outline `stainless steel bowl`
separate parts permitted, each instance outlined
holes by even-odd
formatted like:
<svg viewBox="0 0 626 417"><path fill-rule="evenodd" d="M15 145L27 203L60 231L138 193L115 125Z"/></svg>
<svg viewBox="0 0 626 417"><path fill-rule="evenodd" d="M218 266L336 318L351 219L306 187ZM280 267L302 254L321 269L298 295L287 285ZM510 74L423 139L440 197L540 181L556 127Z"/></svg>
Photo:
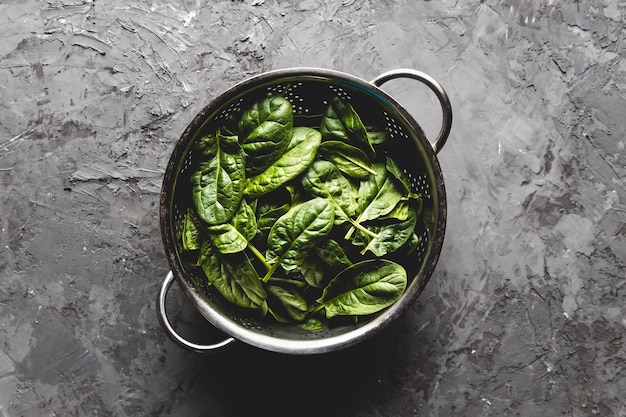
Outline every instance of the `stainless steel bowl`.
<svg viewBox="0 0 626 417"><path fill-rule="evenodd" d="M220 95L196 116L176 143L165 172L160 199L160 222L164 247L171 269L160 287L157 303L157 316L165 333L182 347L198 352L216 351L238 341L271 351L290 354L315 354L328 352L351 346L371 336L400 316L417 298L430 278L440 255L446 223L446 197L443 177L436 155L446 142L452 123L452 112L447 94L436 81L426 74L411 69L400 69L384 73L370 82L342 72L315 68L293 68L262 73L237 84ZM194 155L192 145L195 139L219 125L220 121L231 112L246 106L270 93L280 93L292 102L295 118L322 113L333 95L340 94L367 111L362 118L386 127L391 145L388 150L409 178L414 192L424 194L424 209L432 218L422 232L420 247L410 265L403 265L410 272L408 288L396 303L379 313L363 318L355 324L326 327L319 331L307 331L298 326L270 322L252 314L247 315L207 289L201 278L181 260L181 233L184 216L191 203L188 178ZM379 86L394 78L415 79L425 84L436 94L442 107L443 123L437 138L431 144L413 117ZM177 333L168 319L166 308L166 296L173 281L177 281L192 304L211 324L226 334L225 340L211 345L201 345L190 342Z"/></svg>

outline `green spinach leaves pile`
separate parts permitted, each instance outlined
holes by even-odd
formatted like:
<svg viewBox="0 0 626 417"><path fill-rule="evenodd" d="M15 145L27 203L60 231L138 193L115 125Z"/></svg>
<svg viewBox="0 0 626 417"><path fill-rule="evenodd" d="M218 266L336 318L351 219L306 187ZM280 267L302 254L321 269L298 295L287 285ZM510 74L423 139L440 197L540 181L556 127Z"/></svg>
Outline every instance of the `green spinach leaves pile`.
<svg viewBox="0 0 626 417"><path fill-rule="evenodd" d="M203 271L209 284L231 303L242 308L252 309L285 323L295 323L312 330L321 328L323 322L336 316L358 316L372 314L390 306L400 298L407 286L407 272L401 262L414 253L420 239L416 229L422 206L422 196L412 192L407 177L391 158L377 148L387 141L386 131L365 125L351 104L338 96L331 99L317 126L296 125L292 104L279 94L261 99L235 116L230 116L211 134L202 137L192 146L201 159L190 178L193 202L185 217L181 244L192 266Z"/></svg>

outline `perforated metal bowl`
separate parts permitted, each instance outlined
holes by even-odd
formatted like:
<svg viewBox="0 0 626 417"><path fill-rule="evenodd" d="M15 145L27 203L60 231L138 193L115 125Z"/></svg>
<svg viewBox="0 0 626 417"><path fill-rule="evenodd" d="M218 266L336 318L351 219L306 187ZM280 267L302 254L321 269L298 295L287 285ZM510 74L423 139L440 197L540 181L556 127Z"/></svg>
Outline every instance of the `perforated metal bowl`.
<svg viewBox="0 0 626 417"><path fill-rule="evenodd" d="M351 346L371 336L386 326L404 312L420 294L431 276L440 255L446 223L446 198L443 177L436 155L446 141L451 128L452 114L448 96L440 85L428 75L415 70L401 69L388 72L369 82L345 73L329 70L310 68L295 68L269 72L250 78L234 86L219 96L196 116L176 143L165 172L160 200L160 222L164 247L171 269L163 282L158 295L157 314L160 324L168 336L183 347L199 352L215 351L238 341L271 351L292 354L314 354L327 352ZM271 322L252 313L246 314L206 288L204 276L198 276L182 259L182 242L180 237L187 209L193 204L189 178L195 155L192 145L198 138L215 130L231 112L245 108L269 94L281 94L292 103L296 126L299 119L306 118L309 126L313 117L323 114L333 96L338 95L350 101L366 124L386 127L389 138L386 144L386 150L407 175L414 192L424 194L423 210L429 217L421 231L420 247L410 265L403 265L409 273L409 283L405 292L395 304L379 313L361 319L355 324L326 327L319 331L305 330L298 326ZM399 104L379 87L393 78L415 79L427 85L437 96L442 107L443 122L438 136L431 144L413 117ZM200 345L189 341L179 335L169 321L166 310L166 295L174 279L178 282L193 305L208 321L227 335L223 341L212 345Z"/></svg>

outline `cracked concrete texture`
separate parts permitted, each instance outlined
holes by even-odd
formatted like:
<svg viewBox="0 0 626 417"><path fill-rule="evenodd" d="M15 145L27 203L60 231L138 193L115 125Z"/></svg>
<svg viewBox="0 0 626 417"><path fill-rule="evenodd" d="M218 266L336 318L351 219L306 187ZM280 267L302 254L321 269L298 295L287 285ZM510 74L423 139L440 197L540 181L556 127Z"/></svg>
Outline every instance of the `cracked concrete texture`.
<svg viewBox="0 0 626 417"><path fill-rule="evenodd" d="M0 416L77 415L239 416L245 414L375 416L447 416L626 415L625 298L626 294L624 112L626 97L625 4L609 0L578 1L538 0L413 2L385 0L353 1L159 1L0 1L0 385ZM198 110L231 85L266 70L298 66L335 68L369 80L390 68L413 67L435 76L451 97L455 119L450 139L438 156L445 176L448 200L448 225L441 259L428 286L413 308L387 330L355 348L322 356L295 358L238 346L217 356L205 357L183 351L166 339L155 318L155 295L167 270L157 219L161 178L174 143ZM424 87L397 80L385 86L434 137L441 122L436 100ZM176 326L191 338L221 339L174 289L170 304Z"/></svg>

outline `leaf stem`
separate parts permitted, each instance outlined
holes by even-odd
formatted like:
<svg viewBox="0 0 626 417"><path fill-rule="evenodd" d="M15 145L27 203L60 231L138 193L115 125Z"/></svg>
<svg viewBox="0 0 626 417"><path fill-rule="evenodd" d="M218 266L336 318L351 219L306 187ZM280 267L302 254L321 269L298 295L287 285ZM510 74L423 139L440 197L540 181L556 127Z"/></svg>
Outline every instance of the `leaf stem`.
<svg viewBox="0 0 626 417"><path fill-rule="evenodd" d="M378 239L379 235L373 232L372 232L357 222L348 217L348 221L353 225L353 227L358 229L361 231L374 239ZM352 234L351 232L354 228L351 228L346 235L346 239L349 239Z"/></svg>
<svg viewBox="0 0 626 417"><path fill-rule="evenodd" d="M251 251L256 257L264 266L266 269L270 270L272 267L267 261L265 257L252 243L248 242L248 247Z"/></svg>
<svg viewBox="0 0 626 417"><path fill-rule="evenodd" d="M367 235L375 239L379 238L379 235L369 230L351 218L335 200L331 197L327 197L331 202L339 211L344 218L351 224L355 227ZM349 230L347 234L352 235ZM350 239L347 236L346 239Z"/></svg>
<svg viewBox="0 0 626 417"><path fill-rule="evenodd" d="M347 232L344 237L345 240L349 240L352 236L355 230L355 226L352 226Z"/></svg>
<svg viewBox="0 0 626 417"><path fill-rule="evenodd" d="M262 281L266 283L266 282L270 281L269 280L280 264L280 262L276 262L276 263L270 266L269 267L268 271L264 277L263 277Z"/></svg>

